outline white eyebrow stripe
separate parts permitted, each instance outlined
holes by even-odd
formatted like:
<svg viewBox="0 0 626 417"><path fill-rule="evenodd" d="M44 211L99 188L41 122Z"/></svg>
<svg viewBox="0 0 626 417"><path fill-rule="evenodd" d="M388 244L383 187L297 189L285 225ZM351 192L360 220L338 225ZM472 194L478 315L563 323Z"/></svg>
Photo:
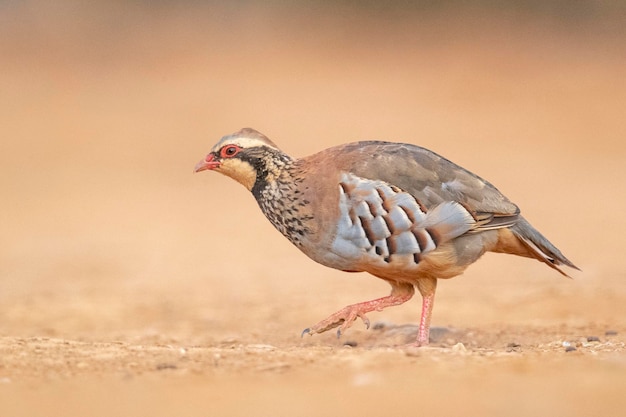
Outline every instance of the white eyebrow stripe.
<svg viewBox="0 0 626 417"><path fill-rule="evenodd" d="M226 145L235 145L243 148L262 147L266 147L271 149L278 150L279 149L262 140L257 138L239 137L225 137L217 143L213 149L213 151L218 151Z"/></svg>

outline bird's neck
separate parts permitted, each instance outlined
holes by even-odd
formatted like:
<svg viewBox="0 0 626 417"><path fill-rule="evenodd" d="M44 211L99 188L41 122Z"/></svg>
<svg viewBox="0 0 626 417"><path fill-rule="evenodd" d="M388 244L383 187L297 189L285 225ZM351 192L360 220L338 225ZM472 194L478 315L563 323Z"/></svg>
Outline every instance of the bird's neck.
<svg viewBox="0 0 626 417"><path fill-rule="evenodd" d="M297 167L297 162L288 157L285 159L272 161L271 168L267 170L267 174L259 175L252 191L262 211L275 228L297 246L301 245L303 239L310 231L305 224L311 218L308 206L310 202L305 199L301 187L302 178Z"/></svg>
<svg viewBox="0 0 626 417"><path fill-rule="evenodd" d="M268 152L262 157L253 162L254 167L256 171L256 179L251 191L258 201L261 195L267 188L280 181L289 182L292 175L294 160L287 155L281 152Z"/></svg>

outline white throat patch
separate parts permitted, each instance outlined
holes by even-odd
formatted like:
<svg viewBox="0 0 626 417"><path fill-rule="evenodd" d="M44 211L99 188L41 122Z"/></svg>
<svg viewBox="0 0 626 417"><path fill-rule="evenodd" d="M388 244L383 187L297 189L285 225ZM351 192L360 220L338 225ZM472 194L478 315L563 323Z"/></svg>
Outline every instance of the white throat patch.
<svg viewBox="0 0 626 417"><path fill-rule="evenodd" d="M236 158L231 159L226 159L222 160L220 166L215 170L235 180L243 185L251 192L256 180L257 174L255 169L249 163Z"/></svg>

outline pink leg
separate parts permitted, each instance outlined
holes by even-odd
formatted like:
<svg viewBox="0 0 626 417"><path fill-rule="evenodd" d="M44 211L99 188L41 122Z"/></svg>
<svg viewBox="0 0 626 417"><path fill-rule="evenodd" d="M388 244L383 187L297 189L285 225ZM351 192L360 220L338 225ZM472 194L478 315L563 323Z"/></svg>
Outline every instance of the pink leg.
<svg viewBox="0 0 626 417"><path fill-rule="evenodd" d="M417 346L425 346L429 344L429 336L430 324L434 300L434 294L423 297L422 304L422 310L419 328L419 331L416 343Z"/></svg>
<svg viewBox="0 0 626 417"><path fill-rule="evenodd" d="M392 293L388 296L347 306L311 327L304 330L301 335L321 333L339 326L336 336L340 337L342 333L353 324L356 319L360 317L369 329L369 319L364 315L372 311L381 311L385 308L391 306L399 305L409 300L413 295L415 291L413 285L392 283Z"/></svg>
<svg viewBox="0 0 626 417"><path fill-rule="evenodd" d="M423 280L419 280L417 286L422 296L422 308L418 336L415 345L418 346L427 346L429 343L429 338L430 324L434 302L435 292L437 283L435 279L425 279Z"/></svg>

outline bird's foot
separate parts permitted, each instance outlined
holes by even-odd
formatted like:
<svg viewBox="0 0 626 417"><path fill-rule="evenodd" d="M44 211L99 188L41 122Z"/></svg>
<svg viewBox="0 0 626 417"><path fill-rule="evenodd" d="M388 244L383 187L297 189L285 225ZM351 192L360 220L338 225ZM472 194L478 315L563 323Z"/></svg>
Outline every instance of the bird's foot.
<svg viewBox="0 0 626 417"><path fill-rule="evenodd" d="M338 327L337 334L339 338L353 323L357 318L361 318L368 329L370 325L370 320L364 315L372 311L381 311L385 308L391 306L399 305L405 302L411 298L414 292L414 287L410 284L394 284L391 295L373 300L359 303L347 306L311 327L306 329L302 333L302 337L306 334L312 335L318 333L322 333L331 329Z"/></svg>
<svg viewBox="0 0 626 417"><path fill-rule="evenodd" d="M431 347L429 343L426 343L417 341L415 342L409 343L403 346L408 349L415 348L429 348Z"/></svg>
<svg viewBox="0 0 626 417"><path fill-rule="evenodd" d="M312 335L318 333L322 333L337 327L337 337L340 338L343 333L350 327L357 318L361 318L368 330L370 326L370 322L365 313L373 310L369 307L369 302L365 302L347 306L333 314L327 318L308 328L304 329L301 336L308 334Z"/></svg>

